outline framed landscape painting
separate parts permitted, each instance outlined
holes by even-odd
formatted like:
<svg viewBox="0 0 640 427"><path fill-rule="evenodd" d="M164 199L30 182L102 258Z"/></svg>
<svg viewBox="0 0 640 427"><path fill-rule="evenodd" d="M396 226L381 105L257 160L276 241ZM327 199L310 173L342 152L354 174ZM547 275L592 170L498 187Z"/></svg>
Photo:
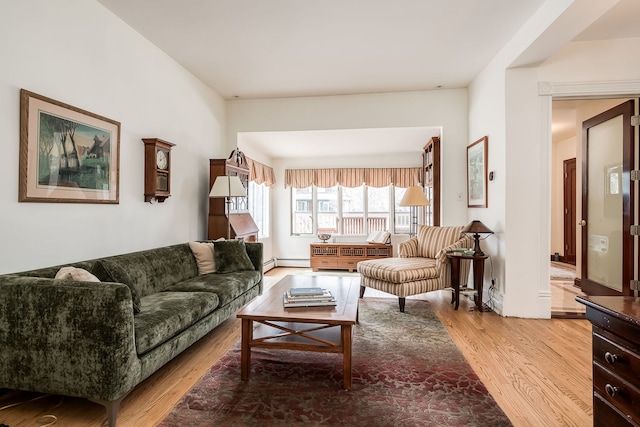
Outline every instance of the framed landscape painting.
<svg viewBox="0 0 640 427"><path fill-rule="evenodd" d="M467 179L468 201L468 207L487 207L487 161L488 137L486 136L467 146Z"/></svg>
<svg viewBox="0 0 640 427"><path fill-rule="evenodd" d="M115 121L22 89L20 95L20 133L19 202L106 203L119 204L119 157L120 123Z"/></svg>

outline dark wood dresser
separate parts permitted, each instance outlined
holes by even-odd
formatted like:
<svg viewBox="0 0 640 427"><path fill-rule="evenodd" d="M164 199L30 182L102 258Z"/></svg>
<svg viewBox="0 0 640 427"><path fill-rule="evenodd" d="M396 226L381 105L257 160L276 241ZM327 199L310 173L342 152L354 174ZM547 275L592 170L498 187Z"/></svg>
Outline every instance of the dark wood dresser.
<svg viewBox="0 0 640 427"><path fill-rule="evenodd" d="M589 297L576 297L577 301L586 305L586 317L592 323L593 355L593 406L594 426L640 426L640 298L615 296L593 296Z"/></svg>

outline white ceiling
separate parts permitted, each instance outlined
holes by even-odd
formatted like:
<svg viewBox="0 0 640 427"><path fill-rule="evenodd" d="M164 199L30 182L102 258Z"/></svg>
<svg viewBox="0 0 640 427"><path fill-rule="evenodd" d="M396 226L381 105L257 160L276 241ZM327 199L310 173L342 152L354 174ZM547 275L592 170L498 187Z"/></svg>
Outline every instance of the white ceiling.
<svg viewBox="0 0 640 427"><path fill-rule="evenodd" d="M97 0L226 99L237 99L333 95L423 90L466 87L545 0L537 0L268 0ZM330 144L339 144L343 152L347 146L357 147L355 140L361 135L367 137L367 151L384 150L392 136L394 152L418 152L430 136L440 133L438 128L423 128L419 144L415 141L417 129L397 129L398 134L391 136L392 129L385 129L374 135L365 130L325 133L321 147L326 153ZM581 41L625 37L640 37L640 26L636 23L640 12L640 0L622 0L613 9L576 39ZM318 133L289 132L271 133L246 135L248 141L273 158L292 157L297 154L313 155L314 142L305 140L316 137ZM285 141L296 140L295 147Z"/></svg>
<svg viewBox="0 0 640 427"><path fill-rule="evenodd" d="M105 6L226 99L351 94L433 89L437 87L458 88L466 86L545 0L538 0L277 0L98 0Z"/></svg>

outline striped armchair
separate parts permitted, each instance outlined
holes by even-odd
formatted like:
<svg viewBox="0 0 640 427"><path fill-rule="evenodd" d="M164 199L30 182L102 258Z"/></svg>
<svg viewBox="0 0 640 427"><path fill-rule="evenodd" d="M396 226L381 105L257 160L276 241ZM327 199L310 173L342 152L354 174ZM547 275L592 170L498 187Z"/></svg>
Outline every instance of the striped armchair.
<svg viewBox="0 0 640 427"><path fill-rule="evenodd" d="M447 288L452 286L450 268L446 253L457 248L470 248L473 244L472 238L468 235L462 235L461 231L464 226L454 226L442 227L421 225L418 229L418 235L399 245L399 258L390 258L362 261L357 264L357 270L361 275L360 297L362 298L367 287L375 289L395 295L399 297L399 308L402 313L405 309L405 298L409 296ZM466 285L469 272L470 263L462 261L460 275L461 285Z"/></svg>

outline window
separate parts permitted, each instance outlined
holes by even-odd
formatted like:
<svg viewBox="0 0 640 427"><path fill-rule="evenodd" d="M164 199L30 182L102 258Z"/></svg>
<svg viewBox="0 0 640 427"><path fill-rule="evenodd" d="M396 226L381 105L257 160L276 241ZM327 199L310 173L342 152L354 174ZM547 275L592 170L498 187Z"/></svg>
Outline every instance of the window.
<svg viewBox="0 0 640 427"><path fill-rule="evenodd" d="M360 235L365 234L364 219L365 219L364 200L364 186L353 188L341 187L342 193L341 199L342 201L342 217L341 215L342 226L340 232L344 235Z"/></svg>
<svg viewBox="0 0 640 427"><path fill-rule="evenodd" d="M381 188L367 187L367 208L368 216L367 220L369 229L368 228L368 233L376 231L385 231L390 230L391 218L390 207L390 201L391 187L383 187Z"/></svg>
<svg viewBox="0 0 640 427"><path fill-rule="evenodd" d="M317 232L320 233L338 234L337 226L338 210L338 187L336 186L330 188L324 188L316 187L317 196L316 197L318 207L317 214Z"/></svg>
<svg viewBox="0 0 640 427"><path fill-rule="evenodd" d="M270 219L269 214L270 210L269 203L269 188L263 184L257 184L251 181L248 187L248 209L251 215L259 229L258 239L269 237L270 233L269 224L270 226Z"/></svg>
<svg viewBox="0 0 640 427"><path fill-rule="evenodd" d="M410 212L408 207L400 207L399 203L406 189L391 186L380 188L369 187L365 185L356 188L337 186L329 188L311 187L303 189L291 188L292 205L292 234L307 234L322 233L365 236L374 231L392 231L397 234L410 232Z"/></svg>
<svg viewBox="0 0 640 427"><path fill-rule="evenodd" d="M411 218L410 207L406 206L400 206L399 204L403 197L406 191L406 188L395 188L394 191L395 195L394 202L395 206L394 210L395 216L395 220L394 233L399 234L407 234L410 232L411 226L410 228Z"/></svg>
<svg viewBox="0 0 640 427"><path fill-rule="evenodd" d="M308 187L302 189L292 188L292 204L293 208L292 217L292 234L309 234L313 233L313 198L312 187Z"/></svg>

